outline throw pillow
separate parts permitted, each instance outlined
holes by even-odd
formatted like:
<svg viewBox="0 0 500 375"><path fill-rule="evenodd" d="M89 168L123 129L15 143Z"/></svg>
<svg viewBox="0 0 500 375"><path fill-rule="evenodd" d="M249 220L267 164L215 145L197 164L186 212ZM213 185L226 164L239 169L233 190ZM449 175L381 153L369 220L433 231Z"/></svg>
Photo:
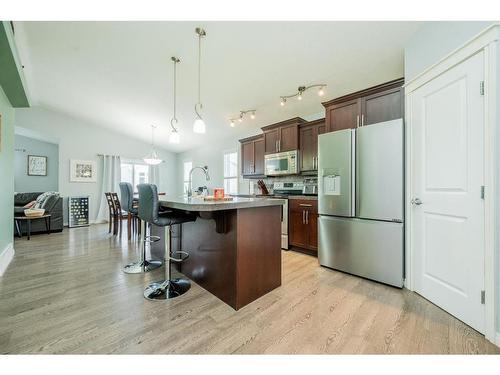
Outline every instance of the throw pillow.
<svg viewBox="0 0 500 375"><path fill-rule="evenodd" d="M32 208L36 204L36 200L34 201L32 201L23 206L23 208L28 209Z"/></svg>
<svg viewBox="0 0 500 375"><path fill-rule="evenodd" d="M59 194L58 192L50 191L48 192L46 192L37 197L36 202L34 206L34 208L42 208L45 203L46 200L51 196L59 196Z"/></svg>

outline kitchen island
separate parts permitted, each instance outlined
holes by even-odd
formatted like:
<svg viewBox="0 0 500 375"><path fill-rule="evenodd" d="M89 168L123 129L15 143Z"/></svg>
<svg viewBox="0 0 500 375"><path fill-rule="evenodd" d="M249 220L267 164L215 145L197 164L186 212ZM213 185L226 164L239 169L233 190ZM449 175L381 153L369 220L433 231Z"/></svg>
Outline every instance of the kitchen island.
<svg viewBox="0 0 500 375"><path fill-rule="evenodd" d="M159 196L161 207L194 212L197 216L196 221L182 224L172 228L171 246L174 251L181 250L189 252L189 258L179 265L179 271L187 277L232 307L237 310L281 285L281 251L280 247L282 207L285 201L280 199L234 197L232 201L205 201L201 198ZM157 254L164 251L162 240L153 244L152 254ZM163 228L153 227L153 234L163 237Z"/></svg>

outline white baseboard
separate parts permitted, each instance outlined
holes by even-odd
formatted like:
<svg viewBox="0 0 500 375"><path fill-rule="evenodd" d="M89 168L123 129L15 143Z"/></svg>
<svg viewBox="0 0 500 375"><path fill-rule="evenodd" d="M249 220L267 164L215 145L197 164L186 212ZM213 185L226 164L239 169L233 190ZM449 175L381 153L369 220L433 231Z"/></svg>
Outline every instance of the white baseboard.
<svg viewBox="0 0 500 375"><path fill-rule="evenodd" d="M13 243L9 243L3 250L0 254L0 276L2 276L9 264L12 260L14 256L15 251L14 250Z"/></svg>

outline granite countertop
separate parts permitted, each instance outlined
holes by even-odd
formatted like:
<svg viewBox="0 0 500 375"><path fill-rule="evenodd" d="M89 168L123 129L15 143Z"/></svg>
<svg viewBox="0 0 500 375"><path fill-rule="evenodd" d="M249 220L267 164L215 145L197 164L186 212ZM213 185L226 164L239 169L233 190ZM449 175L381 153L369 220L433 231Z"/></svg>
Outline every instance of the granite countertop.
<svg viewBox="0 0 500 375"><path fill-rule="evenodd" d="M189 198L185 196L159 196L159 200L162 207L178 209L189 211L213 211L260 207L273 206L280 206L285 204L285 199L253 198L233 197L233 201L204 201L203 198L193 197L195 198Z"/></svg>
<svg viewBox="0 0 500 375"><path fill-rule="evenodd" d="M288 199L292 199L309 200L316 200L318 199L317 195L292 195L288 196Z"/></svg>

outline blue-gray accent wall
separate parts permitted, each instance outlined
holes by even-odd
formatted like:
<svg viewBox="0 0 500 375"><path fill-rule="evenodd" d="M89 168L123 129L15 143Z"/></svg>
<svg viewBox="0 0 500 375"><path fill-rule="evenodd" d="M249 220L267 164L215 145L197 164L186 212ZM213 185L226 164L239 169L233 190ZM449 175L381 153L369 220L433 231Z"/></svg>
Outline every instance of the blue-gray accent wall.
<svg viewBox="0 0 500 375"><path fill-rule="evenodd" d="M15 192L58 191L59 165L59 146L55 144L23 136L16 134L14 141L15 156L14 161L14 188ZM27 165L28 155L47 156L47 176L29 176L27 173Z"/></svg>

